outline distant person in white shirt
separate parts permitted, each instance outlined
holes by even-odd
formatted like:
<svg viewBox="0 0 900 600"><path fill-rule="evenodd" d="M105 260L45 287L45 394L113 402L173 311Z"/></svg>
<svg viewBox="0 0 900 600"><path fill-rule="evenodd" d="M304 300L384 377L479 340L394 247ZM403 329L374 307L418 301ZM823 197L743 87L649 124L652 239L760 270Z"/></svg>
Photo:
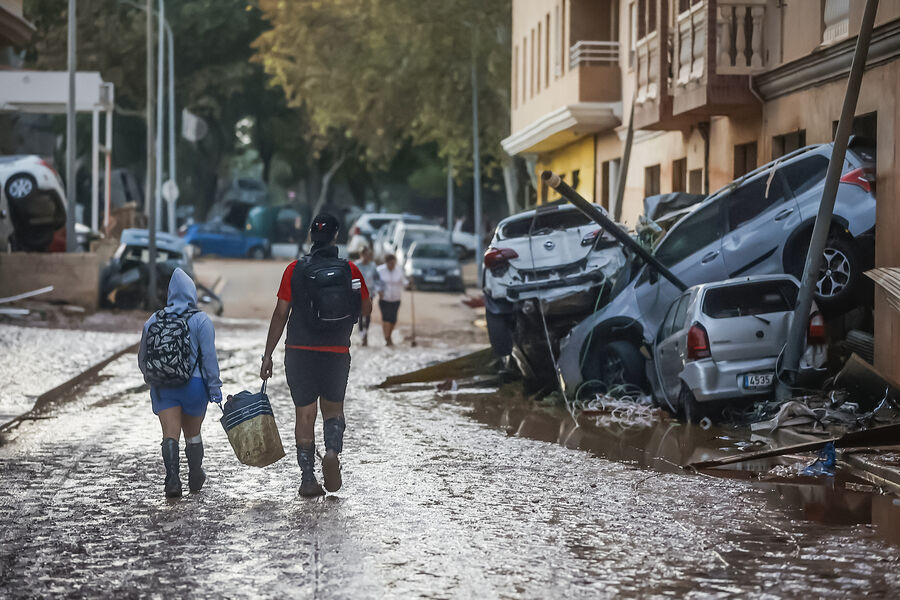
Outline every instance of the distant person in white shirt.
<svg viewBox="0 0 900 600"><path fill-rule="evenodd" d="M397 260L395 255L389 254L385 256L385 263L376 268L379 278L377 285L379 295L379 307L382 317L382 325L386 346L393 346L392 333L396 325L399 308L403 290L409 283L402 269L397 266Z"/></svg>

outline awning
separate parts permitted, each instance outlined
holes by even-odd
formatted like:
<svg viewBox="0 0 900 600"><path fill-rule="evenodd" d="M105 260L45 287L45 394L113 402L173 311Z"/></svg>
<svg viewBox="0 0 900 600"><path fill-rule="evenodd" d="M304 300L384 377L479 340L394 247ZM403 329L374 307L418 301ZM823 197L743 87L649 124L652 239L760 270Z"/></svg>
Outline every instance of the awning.
<svg viewBox="0 0 900 600"><path fill-rule="evenodd" d="M37 29L22 16L21 12L17 13L0 5L0 47L5 46L21 46L28 42L33 32Z"/></svg>

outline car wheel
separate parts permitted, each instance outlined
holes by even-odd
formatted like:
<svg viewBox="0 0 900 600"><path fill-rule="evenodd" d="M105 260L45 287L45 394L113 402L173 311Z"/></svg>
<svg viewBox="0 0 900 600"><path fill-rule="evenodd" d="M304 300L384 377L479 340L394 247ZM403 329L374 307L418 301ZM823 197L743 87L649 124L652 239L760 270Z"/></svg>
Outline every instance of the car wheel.
<svg viewBox="0 0 900 600"><path fill-rule="evenodd" d="M598 378L609 387L624 384L635 385L645 390L644 359L638 350L631 343L624 341L614 341L601 348L597 355L598 367Z"/></svg>
<svg viewBox="0 0 900 600"><path fill-rule="evenodd" d="M820 309L827 314L832 315L839 314L853 307L856 302L863 270L861 253L855 242L837 237L831 237L826 242L822 267L817 277L815 289L815 300ZM804 244L796 255L791 272L798 280L802 278L808 246Z"/></svg>
<svg viewBox="0 0 900 600"><path fill-rule="evenodd" d="M255 247L250 250L248 255L251 259L260 260L265 258L265 252L263 248L259 247Z"/></svg>
<svg viewBox="0 0 900 600"><path fill-rule="evenodd" d="M19 201L27 199L37 188L36 181L30 174L24 173L17 173L8 179L5 186L5 191L8 198L15 201Z"/></svg>
<svg viewBox="0 0 900 600"><path fill-rule="evenodd" d="M683 381L679 395L679 407L683 415L686 422L693 423L699 423L705 416L704 412L693 393L687 385Z"/></svg>
<svg viewBox="0 0 900 600"><path fill-rule="evenodd" d="M489 311L485 311L488 334L490 343L495 355L500 356L507 356L512 352L513 344L513 326L514 321L510 314L496 314Z"/></svg>

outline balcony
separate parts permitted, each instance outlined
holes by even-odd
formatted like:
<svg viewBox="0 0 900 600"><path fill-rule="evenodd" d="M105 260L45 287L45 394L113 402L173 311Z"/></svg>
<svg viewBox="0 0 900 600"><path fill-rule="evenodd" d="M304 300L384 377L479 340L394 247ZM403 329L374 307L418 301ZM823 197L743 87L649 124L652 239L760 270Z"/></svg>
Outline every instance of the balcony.
<svg viewBox="0 0 900 600"><path fill-rule="evenodd" d="M563 56L568 67L564 74L555 78L512 110L512 135L501 143L509 154L541 152L552 150L570 143L584 136L621 125L621 81L619 65L619 42L611 41L578 40L568 48L568 56Z"/></svg>

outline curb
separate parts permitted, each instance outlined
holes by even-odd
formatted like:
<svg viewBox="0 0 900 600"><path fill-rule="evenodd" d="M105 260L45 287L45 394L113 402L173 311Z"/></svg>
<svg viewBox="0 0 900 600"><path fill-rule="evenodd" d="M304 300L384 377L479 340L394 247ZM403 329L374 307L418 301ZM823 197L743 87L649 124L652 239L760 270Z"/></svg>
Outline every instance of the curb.
<svg viewBox="0 0 900 600"><path fill-rule="evenodd" d="M34 413L39 411L49 403L59 398L76 386L94 377L110 363L127 354L137 352L141 342L136 342L116 352L77 375L37 397L31 409L20 415L0 425L0 432L3 432L26 419Z"/></svg>

